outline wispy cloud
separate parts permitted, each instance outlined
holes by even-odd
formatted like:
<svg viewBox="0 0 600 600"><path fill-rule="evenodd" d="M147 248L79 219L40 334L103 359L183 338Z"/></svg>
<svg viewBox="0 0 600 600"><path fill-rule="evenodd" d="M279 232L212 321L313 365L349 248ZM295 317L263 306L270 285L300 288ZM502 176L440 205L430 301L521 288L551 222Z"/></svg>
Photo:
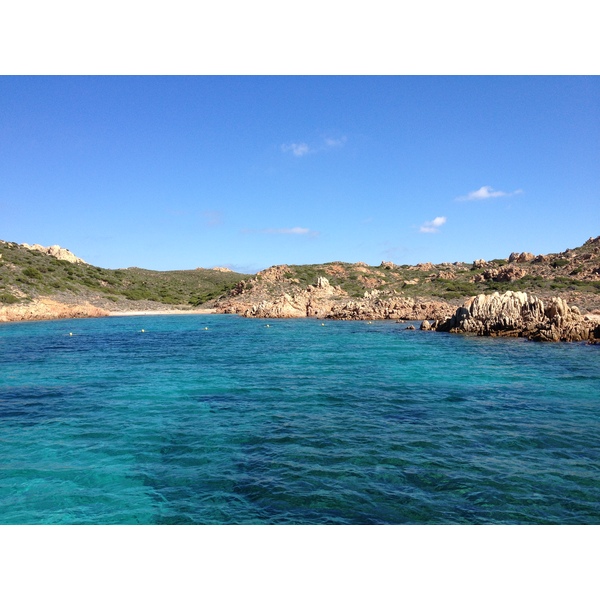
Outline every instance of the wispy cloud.
<svg viewBox="0 0 600 600"><path fill-rule="evenodd" d="M447 219L445 216L435 217L432 221L427 221L421 225L419 231L422 233L437 233L440 227L446 223Z"/></svg>
<svg viewBox="0 0 600 600"><path fill-rule="evenodd" d="M241 230L241 233L248 234L254 234L285 235L297 236L316 237L321 234L320 232L302 227L293 227L289 228L276 228L254 229L245 229Z"/></svg>
<svg viewBox="0 0 600 600"><path fill-rule="evenodd" d="M318 236L319 232L312 230L308 228L298 227L293 227L291 228L270 228L261 230L262 233L273 234L293 235L297 235L313 237Z"/></svg>
<svg viewBox="0 0 600 600"><path fill-rule="evenodd" d="M322 140L309 144L305 142L298 142L283 144L280 147L281 151L285 153L290 153L297 157L302 157L308 154L318 153L338 148L342 148L347 142L347 137L345 136L334 137L330 136L325 136L320 139Z"/></svg>
<svg viewBox="0 0 600 600"><path fill-rule="evenodd" d="M467 195L456 198L457 201L478 201L493 198L513 196L524 192L520 188L512 192L505 192L500 190L496 190L491 186L483 186L477 190L468 193Z"/></svg>
<svg viewBox="0 0 600 600"><path fill-rule="evenodd" d="M340 147L344 146L347 140L347 136L341 136L340 138L336 138L326 137L324 140L326 147L331 148L336 147Z"/></svg>
<svg viewBox="0 0 600 600"><path fill-rule="evenodd" d="M290 152L297 157L301 157L311 152L310 147L305 143L293 143L289 144L282 144L281 149L284 152Z"/></svg>

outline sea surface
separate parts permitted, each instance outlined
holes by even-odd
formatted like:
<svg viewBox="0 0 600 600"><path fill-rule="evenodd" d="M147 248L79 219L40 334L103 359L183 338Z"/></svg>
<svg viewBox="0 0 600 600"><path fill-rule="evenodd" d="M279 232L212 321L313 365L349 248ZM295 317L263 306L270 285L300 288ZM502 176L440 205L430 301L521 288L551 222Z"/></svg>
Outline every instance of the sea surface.
<svg viewBox="0 0 600 600"><path fill-rule="evenodd" d="M518 339L495 339L406 330L406 324L301 320L257 320L228 315L186 315L125 317L0 324L0 524L600 524L600 347L581 344L540 344Z"/></svg>

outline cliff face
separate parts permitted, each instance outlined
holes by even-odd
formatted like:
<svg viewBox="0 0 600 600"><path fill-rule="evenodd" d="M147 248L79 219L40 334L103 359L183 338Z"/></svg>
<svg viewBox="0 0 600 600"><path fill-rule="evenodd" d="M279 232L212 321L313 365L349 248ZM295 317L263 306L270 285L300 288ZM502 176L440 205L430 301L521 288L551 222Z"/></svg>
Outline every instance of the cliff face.
<svg viewBox="0 0 600 600"><path fill-rule="evenodd" d="M568 305L562 298L554 297L545 302L533 295L527 293L510 291L503 294L480 295L472 299L456 310L455 315L436 325L436 330L457 333L473 333L484 336L500 336L523 337L538 341L585 341L600 343L600 324L582 315L577 307Z"/></svg>

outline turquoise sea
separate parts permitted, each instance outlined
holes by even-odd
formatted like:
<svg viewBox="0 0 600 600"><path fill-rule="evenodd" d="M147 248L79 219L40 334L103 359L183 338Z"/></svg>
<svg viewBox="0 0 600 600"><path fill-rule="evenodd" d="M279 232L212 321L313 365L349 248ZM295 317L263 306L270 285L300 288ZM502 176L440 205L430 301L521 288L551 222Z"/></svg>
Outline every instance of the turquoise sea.
<svg viewBox="0 0 600 600"><path fill-rule="evenodd" d="M0 324L0 524L600 524L600 347L581 344L539 344L518 339L493 339L406 330L406 324L299 320L253 320L225 314L129 317Z"/></svg>

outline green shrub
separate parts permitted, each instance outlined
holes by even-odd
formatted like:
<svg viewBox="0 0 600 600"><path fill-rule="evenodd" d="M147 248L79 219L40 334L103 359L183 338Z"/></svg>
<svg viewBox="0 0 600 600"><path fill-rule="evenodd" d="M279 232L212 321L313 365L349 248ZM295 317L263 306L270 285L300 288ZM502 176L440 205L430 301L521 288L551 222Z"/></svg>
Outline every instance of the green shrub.
<svg viewBox="0 0 600 600"><path fill-rule="evenodd" d="M40 279L42 278L42 274L36 269L32 267L28 267L23 270L23 274L30 278L35 279Z"/></svg>
<svg viewBox="0 0 600 600"><path fill-rule="evenodd" d="M0 303L5 304L12 304L17 303L21 300L15 296L7 292L2 292L4 293L0 293Z"/></svg>

